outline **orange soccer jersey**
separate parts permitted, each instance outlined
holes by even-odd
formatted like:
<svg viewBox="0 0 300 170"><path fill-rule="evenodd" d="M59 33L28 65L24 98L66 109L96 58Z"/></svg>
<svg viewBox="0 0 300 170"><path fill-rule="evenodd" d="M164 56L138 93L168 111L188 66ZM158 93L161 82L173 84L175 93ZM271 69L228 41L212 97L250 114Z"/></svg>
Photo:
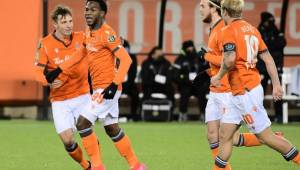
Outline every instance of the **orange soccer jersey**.
<svg viewBox="0 0 300 170"><path fill-rule="evenodd" d="M116 34L112 28L106 24L103 24L99 29L93 30L87 29L86 33L85 42L85 47L81 48L81 50L73 55L71 60L61 65L61 67L64 73L69 74L69 68L76 63L81 60L82 56L87 55L89 69L91 76L93 89L97 89L99 88L103 89L109 86L113 82L118 85L118 89L121 90L122 86L121 85L124 80L129 68L132 61L130 57L126 51L122 46L121 39L116 36ZM117 70L116 66L116 58L120 59L120 64Z"/></svg>
<svg viewBox="0 0 300 170"><path fill-rule="evenodd" d="M222 47L223 49L222 42L222 38L221 29L226 26L224 21L220 19L211 29L208 42L208 54L207 52L204 59L210 63L210 75L213 76L217 74L219 72L221 63L223 58L222 55ZM219 93L224 92L230 92L230 86L228 80L227 73L221 80L221 86L219 87L214 86L210 86L210 91Z"/></svg>
<svg viewBox="0 0 300 170"><path fill-rule="evenodd" d="M35 63L36 67L36 79L44 85L47 85L47 82L43 74L44 67L47 65L50 71L56 68L66 61L70 60L71 56L76 50L80 49L83 43L84 39L84 34L79 32L71 34L71 39L64 42L58 39L54 34L50 34L41 40L38 50ZM68 99L73 98L78 96L89 92L88 75L88 65L87 61L84 57L81 61L71 67L70 68L70 74L68 75L61 73L58 78L64 82L62 86L56 89L51 89L50 94L50 101L59 101Z"/></svg>
<svg viewBox="0 0 300 170"><path fill-rule="evenodd" d="M260 76L258 70L256 69L257 57L259 53L266 52L267 48L258 30L247 22L238 18L231 23L222 30L222 42L223 40L224 52L228 48L232 48L235 46L236 51L236 56L235 67L229 71L228 75L233 95L244 94L245 90L250 90L260 84Z"/></svg>

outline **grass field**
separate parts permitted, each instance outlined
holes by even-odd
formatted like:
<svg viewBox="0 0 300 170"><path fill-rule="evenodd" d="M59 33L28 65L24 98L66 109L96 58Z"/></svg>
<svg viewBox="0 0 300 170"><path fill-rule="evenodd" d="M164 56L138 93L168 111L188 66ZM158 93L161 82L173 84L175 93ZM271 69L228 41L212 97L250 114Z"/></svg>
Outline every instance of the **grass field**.
<svg viewBox="0 0 300 170"><path fill-rule="evenodd" d="M213 162L210 153L205 136L205 124L195 123L130 123L121 125L130 137L136 152L140 159L147 164L149 170L211 170ZM71 160L63 149L63 146L55 132L52 122L48 121L43 122L23 120L15 120L11 121L0 121L0 170L75 170L81 168ZM300 168L291 163L286 162L281 155L264 146L252 148L235 148L231 159L231 163L234 170L299 170ZM102 147L103 160L108 170L124 170L128 169L126 162L118 154L109 138L105 135L102 127L98 123L95 130L99 136ZM300 149L300 124L290 124L288 125L274 125L272 129L283 131L288 139Z"/></svg>

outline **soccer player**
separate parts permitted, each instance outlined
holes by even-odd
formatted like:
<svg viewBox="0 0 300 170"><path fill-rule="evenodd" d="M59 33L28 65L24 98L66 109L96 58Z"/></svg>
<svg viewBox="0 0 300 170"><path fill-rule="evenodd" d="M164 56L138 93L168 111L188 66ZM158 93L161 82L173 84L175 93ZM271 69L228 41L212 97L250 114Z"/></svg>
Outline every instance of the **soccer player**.
<svg viewBox="0 0 300 170"><path fill-rule="evenodd" d="M84 147L89 155L95 155L96 150L94 148L99 145L95 134L91 128L97 119L102 120L107 135L111 138L120 154L126 159L131 170L143 170L147 167L139 161L131 145L129 138L119 126L118 121L119 111L118 100L121 94L122 87L121 85L127 73L132 61L125 48L122 46L120 38L116 36L115 31L110 26L105 23L105 16L107 12L107 6L104 0L87 0L86 5L85 16L88 27L89 27L86 32L86 39L84 43L85 48L80 49L80 53L88 55L84 58L87 58L89 63L89 69L91 76L93 89L92 104L88 105L86 111L82 113L78 119L77 126L79 133L82 138ZM64 71L62 72L68 75L69 73L69 68L75 63L81 60L82 56L75 53L69 61L62 64L58 69ZM92 170L101 170L105 168L102 162L96 166L92 164ZM120 63L117 69L116 67L116 57L119 59Z"/></svg>
<svg viewBox="0 0 300 170"><path fill-rule="evenodd" d="M230 101L231 95L231 91L227 76L226 74L221 80L221 86L217 87L214 86L210 86L210 93L208 102L206 108L206 116L205 121L207 125L207 136L212 152L214 160L218 153L219 138L219 134L220 122L225 123L230 122L231 116L229 109L232 104ZM203 49L202 52L204 59L210 63L210 68L208 71L211 76L215 75L219 71L222 60L221 29L225 27L225 24L221 17L221 9L220 0L200 0L200 10L203 22L210 25L210 31L208 43L208 50L207 54ZM261 144L254 134L250 133L243 133L241 134L237 132L234 136L233 145L238 146L257 146Z"/></svg>
<svg viewBox="0 0 300 170"><path fill-rule="evenodd" d="M83 42L84 38L83 33L73 32L73 22L71 9L65 6L57 6L53 11L51 15L55 29L54 32L43 38L40 43L37 52L35 64L37 80L46 86L50 84L50 98L52 105L52 109L55 128L60 137L60 138L64 145L66 150L73 159L81 165L83 169L90 169L90 164L84 157L81 149L74 139L74 133L76 129L76 125L75 120L79 117L79 113L81 113L85 105L90 103L89 85L87 80L88 72L88 66L86 58L79 62L70 69L71 73L69 76L65 74L61 74L55 80L52 75L56 72L49 74L50 72L62 63L70 59L70 57L75 51L79 49Z"/></svg>
<svg viewBox="0 0 300 170"><path fill-rule="evenodd" d="M273 96L275 100L281 100L283 92L279 80L276 68L273 60L257 29L245 21L241 19L242 11L244 4L244 0L223 0L221 3L222 16L227 26L222 30L223 62L219 71L215 76L211 78L211 84L214 86L220 86L220 82L226 73L228 73L228 77L232 92L232 100L234 107L229 110L230 114L235 115L231 122L221 123L220 127L219 148L219 153L215 160L214 170L226 169L226 165L231 155L233 135L237 129L242 117L251 132L255 133L258 138L265 144L271 148L282 154L285 159L289 161L291 160L300 166L300 155L297 149L288 141L285 138L277 136L271 130L271 123L265 110L263 104L263 90L260 84L260 76L257 69L256 69L257 55L265 62L267 69L272 81L273 87Z"/></svg>

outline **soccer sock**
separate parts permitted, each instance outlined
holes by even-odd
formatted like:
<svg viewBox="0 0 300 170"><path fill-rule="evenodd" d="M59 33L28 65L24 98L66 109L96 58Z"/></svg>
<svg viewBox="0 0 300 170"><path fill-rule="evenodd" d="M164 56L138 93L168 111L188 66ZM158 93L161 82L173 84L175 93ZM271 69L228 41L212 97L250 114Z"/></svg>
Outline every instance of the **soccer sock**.
<svg viewBox="0 0 300 170"><path fill-rule="evenodd" d="M215 142L217 143L212 143L211 142L210 147L212 154L214 160L218 154L218 152L219 142Z"/></svg>
<svg viewBox="0 0 300 170"><path fill-rule="evenodd" d="M249 133L241 133L239 138L239 142L237 146L245 146L247 147L258 146L262 145L260 141L258 139L255 134Z"/></svg>
<svg viewBox="0 0 300 170"><path fill-rule="evenodd" d="M299 165L300 165L300 155L298 150L294 147L286 154L282 156L288 161L292 160L294 162Z"/></svg>
<svg viewBox="0 0 300 170"><path fill-rule="evenodd" d="M77 145L79 144L75 143L69 147L64 148L66 149L66 150L73 159L74 160L80 164L83 168L84 169L90 168L89 167L89 163L85 158L84 160L83 154L81 148Z"/></svg>
<svg viewBox="0 0 300 170"><path fill-rule="evenodd" d="M215 160L215 164L213 170L229 170L232 169L228 166L227 165L227 161L222 160L218 155Z"/></svg>
<svg viewBox="0 0 300 170"><path fill-rule="evenodd" d="M86 129L79 131L79 133L82 139L82 143L87 153L91 160L92 167L97 167L102 165L101 155L100 150L100 145L99 143L96 135L91 128L87 128L89 129Z"/></svg>
<svg viewBox="0 0 300 170"><path fill-rule="evenodd" d="M121 129L119 133L114 137L111 138L113 141L121 156L123 156L127 161L130 167L134 167L140 162L135 154L130 142L130 139L124 133L122 129Z"/></svg>

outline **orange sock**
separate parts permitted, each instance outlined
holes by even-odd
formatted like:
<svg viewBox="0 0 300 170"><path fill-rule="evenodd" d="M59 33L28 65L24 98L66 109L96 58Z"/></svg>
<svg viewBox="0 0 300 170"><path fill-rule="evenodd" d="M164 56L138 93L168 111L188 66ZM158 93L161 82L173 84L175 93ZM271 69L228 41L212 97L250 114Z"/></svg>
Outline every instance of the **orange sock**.
<svg viewBox="0 0 300 170"><path fill-rule="evenodd" d="M82 138L82 143L87 153L91 160L92 167L97 167L102 165L103 164L101 158L100 147L100 143L99 145L98 140L96 135L93 131L90 135L83 137Z"/></svg>
<svg viewBox="0 0 300 170"><path fill-rule="evenodd" d="M214 160L218 154L218 146L217 148L211 149L212 155Z"/></svg>
<svg viewBox="0 0 300 170"><path fill-rule="evenodd" d="M139 162L139 161L136 155L135 154L130 142L130 139L126 135L118 141L114 143L116 148L118 149L118 150L121 155L122 156L126 159L130 167L132 167L136 166Z"/></svg>
<svg viewBox="0 0 300 170"><path fill-rule="evenodd" d="M294 159L292 161L299 165L300 165L300 153L298 153Z"/></svg>
<svg viewBox="0 0 300 170"><path fill-rule="evenodd" d="M261 144L261 143L256 136L257 135L255 135L251 133L243 133L241 134L240 135L240 142L239 146L247 146L245 147L260 146Z"/></svg>
<svg viewBox="0 0 300 170"><path fill-rule="evenodd" d="M215 165L214 164L213 170L225 170L225 168L221 168Z"/></svg>
<svg viewBox="0 0 300 170"><path fill-rule="evenodd" d="M87 169L89 167L89 163L83 156L83 154L81 148L76 144L77 146L74 151L68 152L71 157L83 167L83 169Z"/></svg>
<svg viewBox="0 0 300 170"><path fill-rule="evenodd" d="M210 147L212 154L214 160L218 154L218 152L219 142L214 142L216 143L210 143Z"/></svg>
<svg viewBox="0 0 300 170"><path fill-rule="evenodd" d="M297 164L300 165L300 154L298 150L294 147L292 147L290 151L288 153L284 154L283 153L283 157L288 161L292 161L291 160Z"/></svg>

